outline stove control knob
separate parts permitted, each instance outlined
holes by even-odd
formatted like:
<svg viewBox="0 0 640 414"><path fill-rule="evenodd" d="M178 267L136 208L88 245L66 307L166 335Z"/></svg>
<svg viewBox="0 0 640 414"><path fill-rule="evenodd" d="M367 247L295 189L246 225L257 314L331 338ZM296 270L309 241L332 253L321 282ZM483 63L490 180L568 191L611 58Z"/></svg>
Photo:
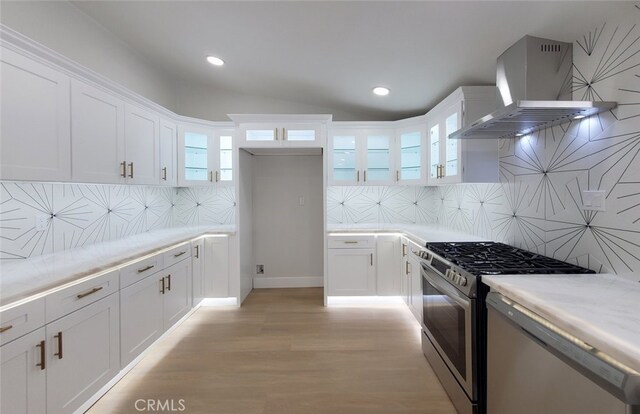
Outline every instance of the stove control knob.
<svg viewBox="0 0 640 414"><path fill-rule="evenodd" d="M460 278L459 285L464 287L465 286L466 286L468 282L466 277L461 276Z"/></svg>

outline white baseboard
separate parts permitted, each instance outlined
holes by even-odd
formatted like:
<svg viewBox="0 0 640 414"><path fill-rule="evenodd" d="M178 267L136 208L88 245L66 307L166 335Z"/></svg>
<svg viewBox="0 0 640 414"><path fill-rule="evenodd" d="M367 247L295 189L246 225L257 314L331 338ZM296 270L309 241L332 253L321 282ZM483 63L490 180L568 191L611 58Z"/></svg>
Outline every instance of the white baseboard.
<svg viewBox="0 0 640 414"><path fill-rule="evenodd" d="M254 288L258 289L263 288L291 288L314 287L324 287L324 278L320 276L318 277L254 277Z"/></svg>

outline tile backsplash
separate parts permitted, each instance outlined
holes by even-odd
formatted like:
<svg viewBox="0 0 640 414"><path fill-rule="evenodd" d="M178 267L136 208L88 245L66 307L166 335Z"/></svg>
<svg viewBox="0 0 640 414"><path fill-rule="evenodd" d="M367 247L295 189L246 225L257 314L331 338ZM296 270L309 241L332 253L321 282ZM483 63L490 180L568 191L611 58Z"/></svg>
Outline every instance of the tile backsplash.
<svg viewBox="0 0 640 414"><path fill-rule="evenodd" d="M235 224L235 195L232 187L175 188L143 186L9 182L0 182L0 260L20 259L80 247L99 242L118 239L143 232L180 225Z"/></svg>

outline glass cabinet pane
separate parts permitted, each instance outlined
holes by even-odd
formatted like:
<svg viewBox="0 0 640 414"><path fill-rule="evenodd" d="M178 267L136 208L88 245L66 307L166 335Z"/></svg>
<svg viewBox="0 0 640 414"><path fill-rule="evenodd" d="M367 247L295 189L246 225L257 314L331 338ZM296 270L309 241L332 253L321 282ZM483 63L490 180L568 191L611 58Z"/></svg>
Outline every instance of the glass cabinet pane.
<svg viewBox="0 0 640 414"><path fill-rule="evenodd" d="M275 129L247 129L246 132L246 141L275 141Z"/></svg>
<svg viewBox="0 0 640 414"><path fill-rule="evenodd" d="M389 136L367 136L367 172L366 181L387 181L391 179L390 160L390 146L391 140Z"/></svg>
<svg viewBox="0 0 640 414"><path fill-rule="evenodd" d="M220 136L220 176L219 180L222 182L227 181L232 181L232 136Z"/></svg>
<svg viewBox="0 0 640 414"><path fill-rule="evenodd" d="M316 131L312 129L308 130L296 129L290 129L286 131L286 139L289 141L316 141Z"/></svg>
<svg viewBox="0 0 640 414"><path fill-rule="evenodd" d="M333 164L332 168L334 181L356 181L356 141L355 136L333 136Z"/></svg>
<svg viewBox="0 0 640 414"><path fill-rule="evenodd" d="M445 176L453 176L457 175L458 167L458 140L454 139L448 139L449 135L458 130L458 113L456 112L446 118L445 126L446 136L446 171Z"/></svg>
<svg viewBox="0 0 640 414"><path fill-rule="evenodd" d="M431 177L436 178L438 175L438 166L440 162L440 142L439 123L430 128L430 146L431 144L430 153L430 173Z"/></svg>
<svg viewBox="0 0 640 414"><path fill-rule="evenodd" d="M421 133L416 131L400 134L400 180L419 180L421 177Z"/></svg>
<svg viewBox="0 0 640 414"><path fill-rule="evenodd" d="M189 132L185 132L185 145L184 149L185 153L185 179L189 181L208 181L208 136L204 134Z"/></svg>

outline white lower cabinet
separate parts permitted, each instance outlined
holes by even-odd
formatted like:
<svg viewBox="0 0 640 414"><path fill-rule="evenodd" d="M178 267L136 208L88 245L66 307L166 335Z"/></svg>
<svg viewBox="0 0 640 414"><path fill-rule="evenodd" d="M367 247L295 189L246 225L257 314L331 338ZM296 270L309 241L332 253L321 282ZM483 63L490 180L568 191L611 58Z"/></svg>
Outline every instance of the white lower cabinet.
<svg viewBox="0 0 640 414"><path fill-rule="evenodd" d="M158 272L125 288L120 291L121 320L120 324L121 334L121 367L124 368L157 339L163 332L163 291L162 287L165 282L164 273Z"/></svg>
<svg viewBox="0 0 640 414"><path fill-rule="evenodd" d="M204 239L199 239L191 242L192 278L192 305L195 306L205 297L203 287L204 265Z"/></svg>
<svg viewBox="0 0 640 414"><path fill-rule="evenodd" d="M48 413L70 413L76 410L120 371L119 356L119 298L117 294L113 294L88 306L70 314L46 326L47 350L46 382L47 386L46 399Z"/></svg>
<svg viewBox="0 0 640 414"><path fill-rule="evenodd" d="M184 260L164 270L165 280L163 299L163 318L164 330L166 330L177 322L188 313L191 308L192 301L191 272L191 260Z"/></svg>
<svg viewBox="0 0 640 414"><path fill-rule="evenodd" d="M410 283L409 298L410 296L409 307L418 322L422 323L423 298L421 280L422 276L420 271L421 265L419 261L410 255L408 261L410 267Z"/></svg>
<svg viewBox="0 0 640 414"><path fill-rule="evenodd" d="M386 296L395 296L399 295L401 290L400 283L400 279L398 276L398 269L400 265L400 257L398 254L400 242L400 237L397 235L376 235L376 283L377 295Z"/></svg>
<svg viewBox="0 0 640 414"><path fill-rule="evenodd" d="M374 248L344 248L342 249L329 249L328 258L328 295L343 296L361 296L376 295L375 250Z"/></svg>
<svg viewBox="0 0 640 414"><path fill-rule="evenodd" d="M121 368L125 367L153 343L170 327L188 313L192 306L191 275L191 259L186 259L133 284L120 291L121 319L120 323L121 335Z"/></svg>
<svg viewBox="0 0 640 414"><path fill-rule="evenodd" d="M46 352L45 335L45 328L43 327L0 347L0 413L25 414L31 414L42 413L46 411L46 354L43 354L42 349Z"/></svg>
<svg viewBox="0 0 640 414"><path fill-rule="evenodd" d="M210 237L205 239L204 249L205 253L205 261L203 279L203 288L205 297L210 298L225 298L230 296L229 281L229 237Z"/></svg>

